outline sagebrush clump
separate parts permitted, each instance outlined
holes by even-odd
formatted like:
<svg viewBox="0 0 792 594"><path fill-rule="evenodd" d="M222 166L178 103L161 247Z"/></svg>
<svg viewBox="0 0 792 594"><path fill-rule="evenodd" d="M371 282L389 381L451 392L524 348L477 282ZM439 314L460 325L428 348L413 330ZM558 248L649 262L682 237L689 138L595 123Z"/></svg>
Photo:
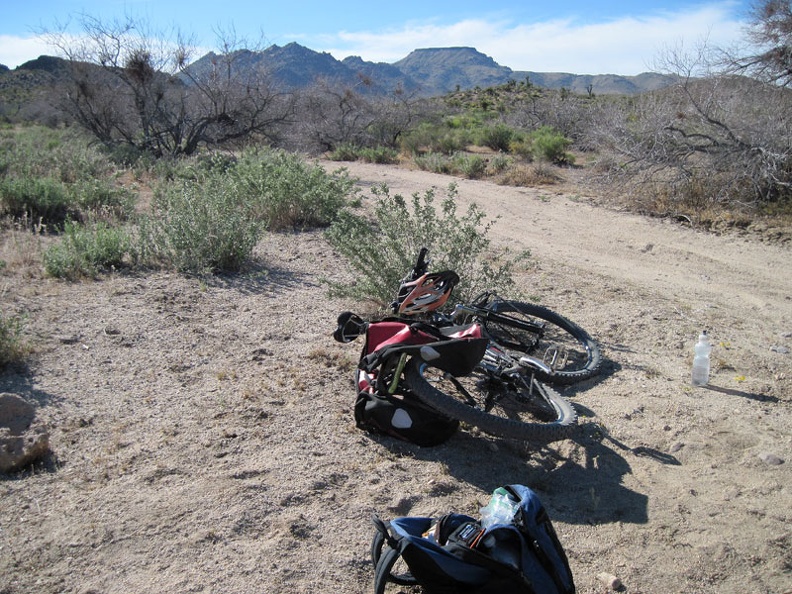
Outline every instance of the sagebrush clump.
<svg viewBox="0 0 792 594"><path fill-rule="evenodd" d="M409 200L398 194L392 195L387 186L383 185L371 189L377 200L372 220L349 211L343 212L337 221L332 224L327 233L330 242L348 261L357 274L355 284L331 283L331 294L372 302L383 309L389 305L401 280L411 268L421 247L429 247L433 270L454 269L462 280L454 292L454 299L467 300L484 290L507 292L514 287L512 271L517 260L527 254L512 258L505 253L491 254L488 232L496 220L487 220L486 213L476 205L471 205L463 215L457 212L457 185L450 184L443 198L438 200L433 189L413 194Z"/></svg>

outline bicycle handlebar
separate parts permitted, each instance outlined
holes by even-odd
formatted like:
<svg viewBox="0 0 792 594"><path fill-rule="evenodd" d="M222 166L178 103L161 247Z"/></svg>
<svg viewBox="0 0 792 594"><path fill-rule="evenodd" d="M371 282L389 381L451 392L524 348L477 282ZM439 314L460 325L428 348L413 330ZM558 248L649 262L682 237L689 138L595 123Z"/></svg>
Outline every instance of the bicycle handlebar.
<svg viewBox="0 0 792 594"><path fill-rule="evenodd" d="M422 247L420 251L415 265L412 272L412 278L415 279L419 277L425 273L428 267L429 262L425 259L429 251L427 247Z"/></svg>

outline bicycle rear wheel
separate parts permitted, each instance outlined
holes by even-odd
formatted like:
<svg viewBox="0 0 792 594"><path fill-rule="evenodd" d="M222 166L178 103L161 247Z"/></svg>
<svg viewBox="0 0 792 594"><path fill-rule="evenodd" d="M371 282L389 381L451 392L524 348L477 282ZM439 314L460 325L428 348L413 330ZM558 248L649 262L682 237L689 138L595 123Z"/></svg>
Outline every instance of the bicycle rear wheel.
<svg viewBox="0 0 792 594"><path fill-rule="evenodd" d="M469 375L455 378L417 358L412 358L405 370L405 382L414 395L428 405L450 417L477 427L488 433L503 437L523 440L548 442L566 438L576 428L577 416L571 404L550 387L534 379L526 380L527 386L518 388L509 382L497 380L479 366Z"/></svg>
<svg viewBox="0 0 792 594"><path fill-rule="evenodd" d="M494 313L479 318L493 342L517 359L524 355L540 360L545 366L533 366L537 377L547 382L567 385L587 379L599 373L602 363L600 348L584 329L560 315L542 306L518 301L498 300L487 305L487 309Z"/></svg>

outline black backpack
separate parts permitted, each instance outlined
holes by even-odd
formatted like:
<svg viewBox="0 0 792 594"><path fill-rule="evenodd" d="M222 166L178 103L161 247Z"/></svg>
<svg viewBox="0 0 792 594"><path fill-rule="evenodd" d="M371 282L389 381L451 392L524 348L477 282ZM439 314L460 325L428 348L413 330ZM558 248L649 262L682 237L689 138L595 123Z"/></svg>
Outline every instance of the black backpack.
<svg viewBox="0 0 792 594"><path fill-rule="evenodd" d="M376 530L370 550L375 568L375 594L383 594L387 581L405 585L420 585L426 594L574 594L575 587L568 560L544 507L538 497L530 488L520 485L503 487L519 505L512 522L508 524L496 524L483 529L479 522L469 516L453 513L438 518L418 517L404 517L385 522L377 517L373 519ZM408 569L400 572L394 569L400 560Z"/></svg>

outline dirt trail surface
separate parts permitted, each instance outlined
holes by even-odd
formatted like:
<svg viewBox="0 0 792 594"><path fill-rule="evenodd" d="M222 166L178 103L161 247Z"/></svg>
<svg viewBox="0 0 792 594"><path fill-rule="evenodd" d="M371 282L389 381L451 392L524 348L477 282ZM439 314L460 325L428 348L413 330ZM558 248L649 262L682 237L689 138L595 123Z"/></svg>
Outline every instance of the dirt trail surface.
<svg viewBox="0 0 792 594"><path fill-rule="evenodd" d="M517 443L463 430L441 447L423 448L362 433L354 427L352 371L360 345L338 345L329 338L338 312L357 305L328 298L320 279L348 277L320 233L271 235L256 249L257 265L239 276L198 279L163 273L109 276L97 282L68 283L16 276L11 266L2 275L4 312L28 313L27 334L38 351L28 370L0 375L0 391L17 393L34 403L51 430L52 458L38 468L0 478L0 592L5 593L363 593L373 591L368 549L373 532L369 516L434 515L455 511L476 515L495 487L515 482L536 489L555 523L581 594L607 592L597 574L615 574L629 593L786 593L792 591L792 266L790 248L732 235L717 236L596 206L583 191L567 188L508 188L481 181L458 180L460 203L473 201L498 220L491 233L494 245L530 249L534 259L516 275L521 292L578 322L600 341L607 361L601 378L565 390L582 419L576 437L545 446ZM382 182L403 196L449 185L451 178L391 167L347 164L364 186ZM714 342L712 386L694 389L689 382L693 343L701 329L708 328Z"/></svg>

